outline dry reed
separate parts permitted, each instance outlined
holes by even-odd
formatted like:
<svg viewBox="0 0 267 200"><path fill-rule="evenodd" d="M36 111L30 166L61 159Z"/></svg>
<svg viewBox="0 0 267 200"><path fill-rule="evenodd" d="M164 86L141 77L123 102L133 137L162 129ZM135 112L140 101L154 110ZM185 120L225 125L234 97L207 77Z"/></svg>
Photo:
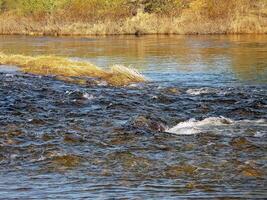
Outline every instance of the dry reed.
<svg viewBox="0 0 267 200"><path fill-rule="evenodd" d="M67 58L55 56L35 56L13 55L8 55L0 52L0 65L14 65L20 67L21 71L27 73L42 75L53 75L67 77L89 77L98 78L105 81L109 84L115 86L120 86L127 85L132 83L145 82L146 78L141 74L134 69L129 68L119 65L112 66L110 70L104 70L92 64L87 62L83 62L73 61Z"/></svg>
<svg viewBox="0 0 267 200"><path fill-rule="evenodd" d="M184 7L177 9L178 12L170 15L166 14L163 15L155 12L139 12L135 15L131 15L129 10L123 7L118 6L112 10L106 7L102 9L87 10L82 6L67 8L70 10L60 10L50 13L46 13L39 17L35 15L20 15L12 11L3 12L0 16L0 34L15 34L38 35L99 35L122 34L215 34L238 33L267 33L267 0L262 0L189 0ZM75 9L78 9L76 13Z"/></svg>

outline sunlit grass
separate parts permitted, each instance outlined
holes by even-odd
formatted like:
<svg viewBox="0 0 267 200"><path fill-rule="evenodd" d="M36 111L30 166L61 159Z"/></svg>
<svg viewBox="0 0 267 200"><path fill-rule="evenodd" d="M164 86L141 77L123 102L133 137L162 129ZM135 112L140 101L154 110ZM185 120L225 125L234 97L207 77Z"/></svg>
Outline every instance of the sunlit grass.
<svg viewBox="0 0 267 200"><path fill-rule="evenodd" d="M35 56L13 55L8 55L0 52L0 64L4 65L14 65L20 67L22 72L40 75L53 75L67 77L89 77L98 78L105 81L109 84L115 86L120 86L127 85L132 83L145 82L146 78L141 74L134 69L128 68L124 66L118 65L112 66L109 70L105 70L94 65L88 62L73 61L69 59L64 57L54 56Z"/></svg>
<svg viewBox="0 0 267 200"><path fill-rule="evenodd" d="M49 35L57 36L64 35L87 35L132 34L199 34L254 33L267 33L267 0L153 0L139 1L117 0L52 0L48 1L44 0L0 0L1 4L0 5L0 34Z"/></svg>

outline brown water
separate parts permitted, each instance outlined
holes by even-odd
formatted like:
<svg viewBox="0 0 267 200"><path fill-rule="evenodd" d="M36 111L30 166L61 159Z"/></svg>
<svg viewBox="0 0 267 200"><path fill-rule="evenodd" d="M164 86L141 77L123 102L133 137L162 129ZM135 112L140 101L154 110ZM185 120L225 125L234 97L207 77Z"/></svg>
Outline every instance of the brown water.
<svg viewBox="0 0 267 200"><path fill-rule="evenodd" d="M6 53L32 55L49 54L65 56L88 60L100 66L106 67L113 64L118 64L131 65L146 72L156 72L185 74L208 73L224 74L224 79L230 78L235 78L241 81L267 82L267 77L266 67L267 59L266 55L267 35L232 35L230 36L155 36L135 37L131 36L90 38L71 38L67 37L63 38L39 37L5 36L0 36L0 50Z"/></svg>
<svg viewBox="0 0 267 200"><path fill-rule="evenodd" d="M89 79L85 85L79 85L74 82L58 81L53 77L41 77L17 72L15 67L0 67L0 199L160 199L265 199L267 180L267 47L267 36L165 36L85 38L68 38L0 36L0 52L29 55L52 54L66 56L78 60L87 60L103 67L114 64L134 65L152 80L146 84L137 84L122 88L116 88L96 84Z"/></svg>

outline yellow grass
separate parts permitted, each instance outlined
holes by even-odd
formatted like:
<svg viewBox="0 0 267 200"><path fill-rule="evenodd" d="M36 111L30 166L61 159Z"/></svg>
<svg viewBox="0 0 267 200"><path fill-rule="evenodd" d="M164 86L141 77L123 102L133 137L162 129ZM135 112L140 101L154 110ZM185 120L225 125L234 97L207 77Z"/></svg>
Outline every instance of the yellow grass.
<svg viewBox="0 0 267 200"><path fill-rule="evenodd" d="M105 7L103 16L98 9L89 11L90 6L84 7L86 1L78 1L82 3L78 10L72 8L56 10L51 13L45 13L40 16L30 15L19 15L18 12L11 10L0 13L0 34L14 34L37 35L51 35L55 36L64 35L99 35L122 34L205 34L250 33L267 33L267 0L188 0L185 6L180 7L178 6L174 14L159 14L156 12L148 12L140 11L133 15L129 11L118 12L122 9L119 5L115 10L109 7Z"/></svg>
<svg viewBox="0 0 267 200"><path fill-rule="evenodd" d="M109 84L115 86L120 86L127 85L132 83L145 82L146 78L142 74L138 73L135 69L128 68L120 65L115 65L109 70L104 70L92 64L87 62L83 62L73 61L67 58L56 56L35 56L13 55L8 55L0 52L0 65L14 65L20 67L21 71L27 73L42 75L53 75L67 77L91 77L98 78L105 81Z"/></svg>

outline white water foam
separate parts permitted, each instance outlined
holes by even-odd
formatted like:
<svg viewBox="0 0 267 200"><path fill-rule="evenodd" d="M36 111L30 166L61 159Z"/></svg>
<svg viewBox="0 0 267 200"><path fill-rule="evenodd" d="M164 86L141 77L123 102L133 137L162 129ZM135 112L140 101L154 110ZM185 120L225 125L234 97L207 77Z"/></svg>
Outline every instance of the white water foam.
<svg viewBox="0 0 267 200"><path fill-rule="evenodd" d="M267 123L265 119L255 120L245 120L235 121L231 119L227 118L220 116L222 117L211 117L198 121L194 119L191 119L187 121L183 122L182 122L171 128L166 130L165 132L174 134L183 135L192 135L200 133L211 132L215 133L216 134L231 135L242 134L246 134L251 130L251 126L252 128L257 130L253 132L253 136L257 137L265 135L267 131L266 126L267 128Z"/></svg>
<svg viewBox="0 0 267 200"><path fill-rule="evenodd" d="M83 98L87 99L88 100L93 100L95 97L92 95L87 93L83 93Z"/></svg>
<svg viewBox="0 0 267 200"><path fill-rule="evenodd" d="M213 88L198 88L194 89L188 89L186 92L187 94L197 96L195 95L208 94L224 94L226 93L221 91L221 90Z"/></svg>

